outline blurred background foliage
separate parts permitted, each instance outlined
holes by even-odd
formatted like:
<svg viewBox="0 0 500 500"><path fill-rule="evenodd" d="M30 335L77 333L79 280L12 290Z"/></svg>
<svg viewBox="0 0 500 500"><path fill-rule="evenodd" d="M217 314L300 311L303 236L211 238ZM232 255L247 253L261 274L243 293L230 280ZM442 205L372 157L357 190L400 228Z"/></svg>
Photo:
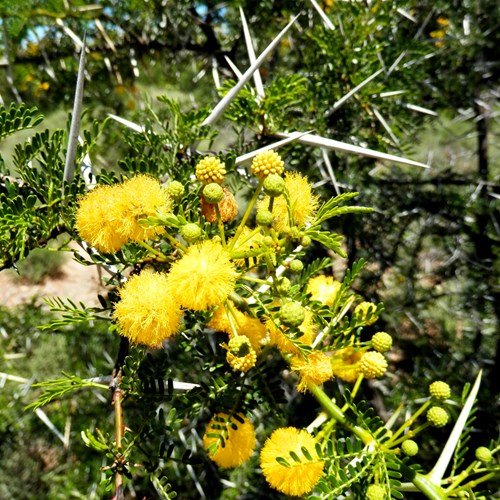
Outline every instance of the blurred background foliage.
<svg viewBox="0 0 500 500"><path fill-rule="evenodd" d="M257 100L254 87L246 86L228 110L214 142L206 140L210 148L240 154L277 139L275 133L306 129L339 141L414 158L430 165L429 169L397 165L296 144L285 149L288 163L311 177L324 196L351 190L360 191L359 204L375 208L372 216L346 216L330 228L344 234L349 259L334 269L339 279L348 265L363 256L369 263L355 287L366 299L385 302L385 311L377 328L394 333L396 348L392 356L392 378L367 386L365 397L372 399L382 415L403 398L417 397L428 381L443 378L459 393L464 382L473 378L479 367L486 369L476 421L478 446L497 436L500 381L499 194L498 112L500 60L500 6L496 0L334 2L327 0L320 3L332 26L325 25L309 1L216 2L111 0L96 2L69 0L1 0L2 35L0 39L0 97L3 105L22 102L37 106L47 118L34 130L61 128L72 105L80 48L85 33L87 46L84 125L104 121L109 113L170 133L177 99L181 110L206 113L249 65L238 7L243 9L259 54L294 14L303 13L260 70L267 95ZM3 358L0 397L0 498L81 498L99 498L100 457L82 444L79 434L81 428L112 417L105 393L101 399L82 393L45 408L60 436L47 427L39 415L22 410L33 399L30 383L67 372L87 377L110 374L118 340L97 324L48 335L35 328L48 320L45 308L31 304L16 309L0 309L0 351ZM91 155L94 167L119 172L137 168L142 160L162 171L161 163L188 153L181 150L165 151L162 144L150 145L146 154L123 126L110 120L101 132ZM24 141L32 132L18 133L1 142L2 170L15 177L12 161L14 144ZM40 279L35 250L40 243L32 239L27 249L33 256L18 268L32 265L34 279ZM192 472L182 463L169 477L174 486ZM259 498L258 478L243 489L250 498ZM187 499L200 496L193 482L183 486ZM141 498L152 494L146 483L129 494ZM221 473L205 463L205 481L210 492L210 477ZM340 99L379 71L377 75L345 101ZM233 471L225 478L236 483L245 476ZM290 408L290 414L303 412L304 408ZM219 498L220 492L213 490L209 498ZM183 132L189 142L189 125Z"/></svg>

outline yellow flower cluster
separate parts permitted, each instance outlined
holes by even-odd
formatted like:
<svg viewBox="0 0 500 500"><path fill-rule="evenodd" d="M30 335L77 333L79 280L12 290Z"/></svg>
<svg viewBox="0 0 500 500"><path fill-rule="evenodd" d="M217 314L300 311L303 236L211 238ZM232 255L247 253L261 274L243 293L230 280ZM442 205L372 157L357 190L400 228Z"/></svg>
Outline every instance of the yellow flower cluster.
<svg viewBox="0 0 500 500"><path fill-rule="evenodd" d="M311 294L311 300L318 301L328 306L331 306L335 300L338 293L341 287L341 283L337 281L331 276L319 275L309 280L306 292Z"/></svg>
<svg viewBox="0 0 500 500"><path fill-rule="evenodd" d="M203 439L204 448L208 453L211 460L221 467L228 468L233 468L239 466L249 459L255 449L256 443L255 430L253 425L244 415L238 415L238 418L230 417L225 413L217 413L211 420L207 426Z"/></svg>
<svg viewBox="0 0 500 500"><path fill-rule="evenodd" d="M276 429L271 436L267 439L260 453L260 463L265 478L272 487L286 495L301 496L311 491L320 479L324 468L325 462L318 457L315 449L316 441L307 431L292 427ZM296 462L289 453L293 452L302 459L300 463ZM302 450L305 446L313 460L308 460ZM288 462L289 467L277 461L278 456L283 458Z"/></svg>
<svg viewBox="0 0 500 500"><path fill-rule="evenodd" d="M246 372L251 369L255 365L257 358L256 353L252 346L248 337L243 335L241 336L237 336L232 338L227 345L222 344L227 350L226 360L231 367L236 371Z"/></svg>
<svg viewBox="0 0 500 500"><path fill-rule="evenodd" d="M334 375L344 381L352 383L356 381L360 373L359 366L359 361L362 357L363 353L356 350L352 347L347 347L337 351L332 355L331 362L332 370Z"/></svg>
<svg viewBox="0 0 500 500"><path fill-rule="evenodd" d="M288 196L281 196L274 199L272 213L274 218L273 223L273 228L280 232L288 230L293 226L302 227L307 223L312 221L319 205L318 197L313 194L312 187L307 178L302 176L299 172L285 172L285 185ZM257 205L258 210L268 209L270 199L267 195ZM290 223L289 208L292 221Z"/></svg>
<svg viewBox="0 0 500 500"><path fill-rule="evenodd" d="M203 184L215 183L220 184L224 181L224 177L226 173L225 166L217 157L213 157L207 156L200 161L196 166L196 176L199 181Z"/></svg>
<svg viewBox="0 0 500 500"><path fill-rule="evenodd" d="M327 354L319 351L312 351L306 359L298 356L294 357L291 363L291 368L298 373L300 378L297 390L304 393L306 392L309 384L319 385L333 378L333 373L330 358Z"/></svg>
<svg viewBox="0 0 500 500"><path fill-rule="evenodd" d="M228 254L219 242L211 240L207 240L190 246L183 257L172 265L168 277L168 281L171 292L179 304L186 308L199 311L206 310L218 305L225 301L234 288L236 279L238 274Z"/></svg>
<svg viewBox="0 0 500 500"><path fill-rule="evenodd" d="M264 178L271 174L277 174L281 175L284 170L284 163L280 156L272 150L268 150L259 154L255 156L252 162L251 167L252 172L256 177L260 178Z"/></svg>
<svg viewBox="0 0 500 500"><path fill-rule="evenodd" d="M174 300L165 274L154 272L147 268L139 274L131 277L120 290L120 300L117 304L113 315L118 325L120 333L128 338L134 343L143 344L152 348L160 347L164 340L176 334L180 326L181 310Z"/></svg>
<svg viewBox="0 0 500 500"><path fill-rule="evenodd" d="M149 240L163 233L164 229L160 227L147 228L140 223L141 219L156 215L157 211L169 212L171 208L171 201L167 192L156 179L146 175L138 175L122 183L111 186L97 186L80 200L76 216L76 228L82 238L99 251L106 253L112 253L117 251L126 243L132 241L138 242Z"/></svg>

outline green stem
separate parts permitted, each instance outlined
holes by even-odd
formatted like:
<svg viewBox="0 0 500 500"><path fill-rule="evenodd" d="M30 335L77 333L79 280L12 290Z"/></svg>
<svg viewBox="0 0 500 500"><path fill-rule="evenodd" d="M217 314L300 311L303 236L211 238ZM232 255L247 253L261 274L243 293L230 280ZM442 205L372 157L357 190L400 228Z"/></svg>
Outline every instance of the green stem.
<svg viewBox="0 0 500 500"><path fill-rule="evenodd" d="M170 242L174 248L178 248L184 252L184 254L187 250L187 247L171 235L167 232L165 232L164 235Z"/></svg>
<svg viewBox="0 0 500 500"><path fill-rule="evenodd" d="M218 204L216 203L214 206L216 212L217 218L217 223L221 239L222 246L225 250L226 248L226 242L225 238L224 225L222 221Z"/></svg>
<svg viewBox="0 0 500 500"><path fill-rule="evenodd" d="M240 278L246 281L254 282L255 283L268 285L269 283L268 281L256 278L252 278L247 276L243 276Z"/></svg>
<svg viewBox="0 0 500 500"><path fill-rule="evenodd" d="M363 374L359 374L352 391L351 393L351 397L354 398L356 395L360 387L363 380L364 380L364 376ZM346 411L348 407L348 406L347 402L342 408L342 411Z"/></svg>
<svg viewBox="0 0 500 500"><path fill-rule="evenodd" d="M168 260L166 256L162 253L151 246L145 242L139 242L139 245L146 249L152 254L159 260L163 262L165 262Z"/></svg>
<svg viewBox="0 0 500 500"><path fill-rule="evenodd" d="M446 500L447 496L444 490L438 485L437 485L421 474L417 473L412 481L415 486L431 500Z"/></svg>
<svg viewBox="0 0 500 500"><path fill-rule="evenodd" d="M228 250L231 251L236 243L252 211L260 193L263 185L264 179L259 179L259 182L253 195L245 211L235 234L229 246Z"/></svg>
<svg viewBox="0 0 500 500"><path fill-rule="evenodd" d="M330 399L322 389L315 384L309 383L308 386L309 391L313 394L328 415L353 433L362 440L364 444L369 444L375 440L370 433L360 427L351 425L348 421L342 410Z"/></svg>
<svg viewBox="0 0 500 500"><path fill-rule="evenodd" d="M404 430L412 425L416 420L428 407L432 402L429 400L422 405L420 409L419 409L396 431L394 433L390 441L386 444L391 447L398 437Z"/></svg>

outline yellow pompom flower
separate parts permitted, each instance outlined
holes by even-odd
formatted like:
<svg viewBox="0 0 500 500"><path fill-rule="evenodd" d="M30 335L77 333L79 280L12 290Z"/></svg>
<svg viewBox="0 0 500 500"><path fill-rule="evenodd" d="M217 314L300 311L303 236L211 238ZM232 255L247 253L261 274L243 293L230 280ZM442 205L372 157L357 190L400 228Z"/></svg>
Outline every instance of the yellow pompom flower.
<svg viewBox="0 0 500 500"><path fill-rule="evenodd" d="M129 240L138 242L153 239L164 232L164 228L158 226L149 228L141 224L140 220L151 216L155 216L158 211L165 213L171 212L172 202L168 194L167 190L163 188L157 179L147 175L138 175L116 186L116 200L117 208L121 216L121 224L120 231L123 236Z"/></svg>
<svg viewBox="0 0 500 500"><path fill-rule="evenodd" d="M79 200L79 206L76 215L76 221L75 226L82 239L86 241L100 252L107 253L112 253L117 251L127 242L127 238L120 232L121 216L116 205L114 196L115 190L114 186L101 185L96 187Z"/></svg>
<svg viewBox="0 0 500 500"><path fill-rule="evenodd" d="M307 287L307 293L311 294L311 299L322 303L328 306L331 306L335 300L338 293L341 287L341 283L336 280L331 276L319 275L309 280Z"/></svg>
<svg viewBox="0 0 500 500"><path fill-rule="evenodd" d="M357 305L354 310L354 315L357 316L368 325L370 325L376 322L378 318L378 314L376 312L376 305L370 302L364 301ZM371 316L370 316L369 320L366 320L369 311L371 312Z"/></svg>
<svg viewBox="0 0 500 500"><path fill-rule="evenodd" d="M352 347L347 347L334 352L331 358L331 363L333 374L338 378L344 381L352 383L356 381L360 373L359 361L364 353L357 351Z"/></svg>
<svg viewBox="0 0 500 500"><path fill-rule="evenodd" d="M241 336L236 336L231 339L228 344L221 344L227 351L226 359L229 365L236 371L246 372L255 365L257 358L256 352L252 347L251 343L248 337L243 335Z"/></svg>
<svg viewBox="0 0 500 500"><path fill-rule="evenodd" d="M296 496L301 496L311 491L320 479L324 468L325 462L318 457L315 447L316 441L307 431L292 427L276 429L271 436L267 439L260 453L260 463L265 479L275 489L287 495ZM288 462L289 467L283 465L276 460L280 456ZM290 452L295 452L302 462L297 462L290 456ZM303 446L307 449L313 460L309 460L302 451Z"/></svg>
<svg viewBox="0 0 500 500"><path fill-rule="evenodd" d="M213 157L207 156L200 161L196 166L196 176L199 181L203 184L215 183L220 184L224 181L224 177L226 173L225 166L217 157Z"/></svg>
<svg viewBox="0 0 500 500"><path fill-rule="evenodd" d="M313 194L312 187L307 178L302 176L297 172L285 172L285 184L290 204L290 210L292 217L294 226L300 227L307 223L312 221L319 204L318 197ZM274 199L272 213L274 218L273 223L273 227L279 232L287 230L291 227L287 205L287 200L284 195ZM258 203L258 210L268 209L270 197L266 196Z"/></svg>
<svg viewBox="0 0 500 500"><path fill-rule="evenodd" d="M272 150L269 150L256 155L253 159L251 166L252 173L259 178L264 178L271 174L276 174L281 175L284 170L284 163L281 158L277 153Z"/></svg>
<svg viewBox="0 0 500 500"><path fill-rule="evenodd" d="M384 356L380 353L376 351L368 351L363 354L360 360L360 370L366 378L378 378L382 376L386 372L388 365L387 361Z"/></svg>
<svg viewBox="0 0 500 500"><path fill-rule="evenodd" d="M319 351L313 351L305 358L298 356L294 357L291 362L291 369L299 373L299 383L297 387L297 391L305 393L309 383L319 385L333 378L333 373L330 358L327 354Z"/></svg>
<svg viewBox="0 0 500 500"><path fill-rule="evenodd" d="M213 315L207 326L216 330L227 333L231 339L235 336L244 336L248 338L254 351L259 354L262 348L262 343L265 341L267 332L265 325L257 318L251 317L235 308L234 304L228 300L225 305L221 305L215 310Z"/></svg>
<svg viewBox="0 0 500 500"><path fill-rule="evenodd" d="M275 345L281 353L299 355L301 350L290 340L289 336L286 332L288 328L282 326L278 329L270 318L266 323L269 335L270 343L271 345ZM294 340L306 345L311 345L317 334L317 327L313 320L313 315L311 311L305 308L305 319L298 329L304 334Z"/></svg>
<svg viewBox="0 0 500 500"><path fill-rule="evenodd" d="M149 269L145 269L140 274L132 276L119 291L120 300L116 305L113 316L118 325L120 334L129 338L131 342L154 348L160 347L164 340L176 334L178 330L182 313L179 307L174 300L165 274L155 272Z"/></svg>
<svg viewBox="0 0 500 500"><path fill-rule="evenodd" d="M256 443L255 429L252 423L244 415L238 415L238 418L232 417L228 419L228 415L224 413L217 413L211 420L207 426L203 439L204 448L208 452L209 458L221 467L228 468L233 468L239 466L249 459L255 449Z"/></svg>
<svg viewBox="0 0 500 500"><path fill-rule="evenodd" d="M168 275L168 280L171 292L178 303L184 308L201 311L218 305L225 301L234 288L236 279L238 274L226 251L218 241L207 240L197 244L191 245L182 258L173 264Z"/></svg>

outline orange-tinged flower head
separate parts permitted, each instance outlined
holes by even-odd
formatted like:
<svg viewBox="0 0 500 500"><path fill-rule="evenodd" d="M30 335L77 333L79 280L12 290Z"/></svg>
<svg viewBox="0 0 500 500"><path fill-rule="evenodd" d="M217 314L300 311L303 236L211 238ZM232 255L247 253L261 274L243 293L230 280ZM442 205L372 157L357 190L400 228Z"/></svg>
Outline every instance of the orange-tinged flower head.
<svg viewBox="0 0 500 500"><path fill-rule="evenodd" d="M204 184L215 183L220 184L224 181L224 177L226 173L225 164L220 161L217 157L213 157L207 156L200 161L196 166L196 176L199 181Z"/></svg>
<svg viewBox="0 0 500 500"><path fill-rule="evenodd" d="M296 172L289 171L285 173L285 184L288 195L292 220L291 225L287 204L287 196L281 196L274 199L272 213L274 217L273 226L279 232L287 230L293 225L300 227L313 220L317 209L319 205L318 197L313 194L312 187L307 178ZM258 204L258 210L264 209L268 209L270 200L267 195Z"/></svg>
<svg viewBox="0 0 500 500"><path fill-rule="evenodd" d="M217 204L222 222L226 223L230 222L237 216L238 208L236 200L234 196L227 188L223 187L223 193L221 201ZM217 214L215 204L209 203L201 196L201 211L206 220L212 223L217 222Z"/></svg>
<svg viewBox="0 0 500 500"><path fill-rule="evenodd" d="M211 460L221 467L228 468L233 468L242 464L251 457L256 445L256 439L254 425L244 416L239 414L237 419L233 415L230 419L226 413L218 413L212 419L207 426L203 439L204 448L206 449Z"/></svg>
<svg viewBox="0 0 500 500"><path fill-rule="evenodd" d="M183 257L173 264L168 275L169 286L177 302L184 308L201 311L218 305L225 301L234 288L236 279L238 274L226 251L218 241L207 240L190 246Z"/></svg>
<svg viewBox="0 0 500 500"><path fill-rule="evenodd" d="M292 427L276 429L271 436L267 439L260 453L260 463L264 476L269 484L275 489L287 495L296 496L301 496L311 491L320 479L324 468L325 462L318 457L315 447L317 441L306 431ZM280 456L288 462L289 467L284 466L276 460ZM295 452L301 460L300 464L290 456L290 452ZM312 460L307 459L302 450L303 447L307 448Z"/></svg>
<svg viewBox="0 0 500 500"><path fill-rule="evenodd" d="M121 216L115 201L114 195L116 187L112 186L102 185L96 187L79 200L79 207L76 214L76 221L75 226L82 239L88 242L91 246L104 253L113 253L117 251L127 242L127 238L120 232L121 222Z"/></svg>
<svg viewBox="0 0 500 500"><path fill-rule="evenodd" d="M294 357L291 362L291 368L299 374L299 383L297 387L297 391L305 393L309 383L319 385L333 378L333 373L330 358L327 354L319 351L313 351L305 358L298 356Z"/></svg>
<svg viewBox="0 0 500 500"><path fill-rule="evenodd" d="M216 330L227 333L231 339L235 336L246 336L250 341L252 347L256 354L260 353L264 341L265 341L267 332L266 327L258 318L251 317L237 309L232 302L228 300L224 305L220 305L215 311L207 326Z"/></svg>
<svg viewBox="0 0 500 500"><path fill-rule="evenodd" d="M172 205L172 201L169 196L167 190L163 188L157 179L147 175L138 175L131 178L120 185L116 186L116 201L121 217L121 232L123 236L129 240L138 242L153 239L164 232L164 228L158 226L149 228L141 224L139 221L148 217L156 215L157 211L165 213L170 212Z"/></svg>
<svg viewBox="0 0 500 500"><path fill-rule="evenodd" d="M173 299L171 290L167 282L167 278L165 274L155 272L149 269L145 269L139 274L131 277L120 290L120 300L116 305L113 316L119 327L120 334L129 338L131 342L145 345L154 348L160 347L164 340L176 334L178 330L182 313L179 307Z"/></svg>
<svg viewBox="0 0 500 500"><path fill-rule="evenodd" d="M307 287L307 293L311 294L311 299L322 303L326 305L331 306L335 300L338 293L341 287L341 283L335 280L332 276L319 275L309 280Z"/></svg>

